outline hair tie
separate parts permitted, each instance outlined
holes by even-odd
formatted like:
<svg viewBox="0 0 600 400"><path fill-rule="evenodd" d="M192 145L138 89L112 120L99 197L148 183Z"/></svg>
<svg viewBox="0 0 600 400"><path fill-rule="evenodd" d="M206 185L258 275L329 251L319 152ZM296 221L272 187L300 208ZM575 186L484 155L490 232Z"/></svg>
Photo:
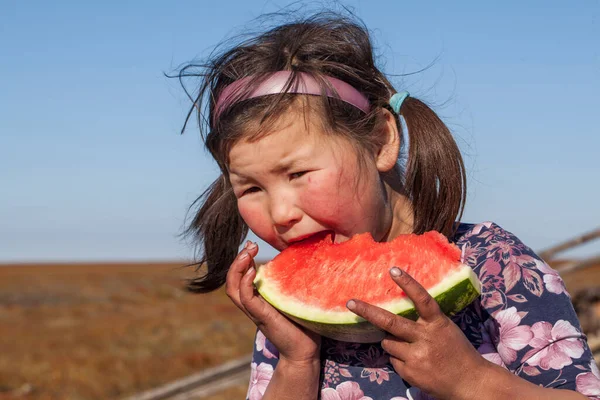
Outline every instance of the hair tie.
<svg viewBox="0 0 600 400"><path fill-rule="evenodd" d="M396 93L390 98L389 103L392 109L396 114L400 114L400 111L402 104L407 97L409 97L409 92L405 91L401 91L403 92Z"/></svg>

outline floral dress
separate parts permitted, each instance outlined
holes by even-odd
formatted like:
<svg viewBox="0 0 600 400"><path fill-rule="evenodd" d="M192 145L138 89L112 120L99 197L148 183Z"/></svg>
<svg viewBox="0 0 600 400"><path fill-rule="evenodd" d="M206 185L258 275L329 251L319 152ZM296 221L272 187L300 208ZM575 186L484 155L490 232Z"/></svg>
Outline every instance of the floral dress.
<svg viewBox="0 0 600 400"><path fill-rule="evenodd" d="M473 268L482 283L481 297L452 318L475 348L488 360L537 385L545 387L575 390L593 399L600 399L600 375L581 329L564 284L559 275L513 235L490 221L475 225L462 223L453 240L462 250L462 261ZM322 366L320 400L371 400L432 399L427 394L403 381L390 364L388 355L378 343L370 344L349 343L323 338L321 353ZM259 330L256 337L247 400L257 400L262 398L278 361L278 352Z"/></svg>

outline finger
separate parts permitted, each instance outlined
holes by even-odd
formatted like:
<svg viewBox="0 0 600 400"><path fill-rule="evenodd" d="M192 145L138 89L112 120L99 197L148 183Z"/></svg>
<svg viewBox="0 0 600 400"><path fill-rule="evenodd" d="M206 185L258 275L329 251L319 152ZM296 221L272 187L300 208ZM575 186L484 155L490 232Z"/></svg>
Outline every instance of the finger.
<svg viewBox="0 0 600 400"><path fill-rule="evenodd" d="M280 324L290 324L291 322L281 314L272 306L256 293L253 282L256 276L256 270L253 264L244 275L240 284L240 301L247 315L267 337L272 333L273 326L283 326Z"/></svg>
<svg viewBox="0 0 600 400"><path fill-rule="evenodd" d="M246 257L252 258L255 257L258 252L258 245L250 241L247 241L244 247L233 262L229 269L227 276L228 280L231 277L236 276L241 279L241 278L246 271L249 266L249 260L246 260Z"/></svg>
<svg viewBox="0 0 600 400"><path fill-rule="evenodd" d="M246 250L242 250L238 255L231 265L227 273L226 279L226 283L227 295L233 300L239 302L239 285L242 278L244 274L248 268L250 264L250 255Z"/></svg>
<svg viewBox="0 0 600 400"><path fill-rule="evenodd" d="M347 304L348 309L359 316L370 322L377 327L387 332L400 339L410 342L414 341L416 338L416 333L419 327L416 322L410 320L394 314L388 311L356 299L351 299Z"/></svg>
<svg viewBox="0 0 600 400"><path fill-rule="evenodd" d="M263 320L266 312L270 312L270 305L261 297L257 294L253 282L256 276L256 270L253 262L250 267L244 275L240 283L240 299L241 303L254 320Z"/></svg>
<svg viewBox="0 0 600 400"><path fill-rule="evenodd" d="M410 346L412 346L407 342L390 335L381 341L381 345L384 350L392 357L404 362L408 359L411 350Z"/></svg>
<svg viewBox="0 0 600 400"><path fill-rule="evenodd" d="M256 270L253 261L252 263L243 276L240 282L239 289L239 300L243 310L254 323L258 325L260 319L261 310L264 310L264 305L260 304L263 300L258 296L256 295L253 281L256 275Z"/></svg>
<svg viewBox="0 0 600 400"><path fill-rule="evenodd" d="M443 315L439 306L433 297L415 280L407 273L399 268L393 267L390 271L391 277L413 302L416 310L420 317L426 321L430 321Z"/></svg>
<svg viewBox="0 0 600 400"><path fill-rule="evenodd" d="M231 265L227 274L226 281L226 290L227 294L238 308L243 308L239 299L239 293L240 283L244 275L248 269L253 263L253 258L256 254L258 250L258 246L252 247L252 242L248 242L245 247L238 255Z"/></svg>
<svg viewBox="0 0 600 400"><path fill-rule="evenodd" d="M245 248L251 256L252 258L256 257L256 256L258 253L259 247L258 249L258 244L254 242L248 241L246 244Z"/></svg>
<svg viewBox="0 0 600 400"><path fill-rule="evenodd" d="M255 288L253 282L256 275L256 271L255 266L252 260L249 267L243 276L240 282L239 288L239 292L240 300L243 306L248 310L248 305L250 305L252 301L260 298L256 295Z"/></svg>
<svg viewBox="0 0 600 400"><path fill-rule="evenodd" d="M397 373L403 380L407 380L408 382L406 375L407 375L406 366L406 362L402 360L390 356L390 362Z"/></svg>

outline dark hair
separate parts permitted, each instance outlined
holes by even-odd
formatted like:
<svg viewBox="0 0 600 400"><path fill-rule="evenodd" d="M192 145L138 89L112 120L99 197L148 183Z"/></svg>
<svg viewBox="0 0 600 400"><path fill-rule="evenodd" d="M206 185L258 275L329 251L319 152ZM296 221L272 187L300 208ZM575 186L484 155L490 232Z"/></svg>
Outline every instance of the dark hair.
<svg viewBox="0 0 600 400"><path fill-rule="evenodd" d="M189 64L180 69L178 78L201 77L201 84L185 122L197 110L201 133L207 148L220 167L221 175L193 204L196 213L184 232L193 237L195 243L203 248L197 264L197 268L206 267L205 274L188 282L188 290L195 292L209 292L223 286L227 272L248 232L248 227L239 215L236 198L229 182L227 167L230 147L243 135L251 140L267 133L270 126L299 99L317 111L326 132L347 137L363 155L375 154L382 144L378 128L383 108L389 108L388 101L395 90L383 73L376 67L369 33L365 26L354 18L332 13L322 13L276 27L242 42L202 64ZM409 145L406 165L398 167L404 190L413 206L415 234L435 229L449 237L462 214L466 193L465 169L460 152L448 128L428 106L414 97L408 97L400 109L408 130ZM323 76L335 77L355 87L370 99L371 111L367 114L335 98L324 96L300 96L289 94L279 94L238 101L222 111L218 120L213 122L216 100L225 87L238 79L252 75L257 77L254 86L270 73L282 70L292 71L291 85L299 71L309 74L322 84L324 94L329 87ZM400 118L396 116L398 129L402 132Z"/></svg>

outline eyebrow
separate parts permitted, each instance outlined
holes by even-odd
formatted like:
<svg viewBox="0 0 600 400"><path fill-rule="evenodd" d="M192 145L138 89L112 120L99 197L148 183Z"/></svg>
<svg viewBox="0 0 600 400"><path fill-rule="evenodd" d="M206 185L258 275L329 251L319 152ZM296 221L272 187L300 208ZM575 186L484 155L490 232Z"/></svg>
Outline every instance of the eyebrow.
<svg viewBox="0 0 600 400"><path fill-rule="evenodd" d="M252 179L242 174L239 174L234 172L230 170L229 172L229 176L231 181L234 181L239 184L244 184L250 181Z"/></svg>
<svg viewBox="0 0 600 400"><path fill-rule="evenodd" d="M269 170L270 173L280 173L284 171L287 171L294 168L295 167L300 163L304 161L304 159L302 158L296 158L294 159L288 160L286 161L285 159L278 162L274 167Z"/></svg>

